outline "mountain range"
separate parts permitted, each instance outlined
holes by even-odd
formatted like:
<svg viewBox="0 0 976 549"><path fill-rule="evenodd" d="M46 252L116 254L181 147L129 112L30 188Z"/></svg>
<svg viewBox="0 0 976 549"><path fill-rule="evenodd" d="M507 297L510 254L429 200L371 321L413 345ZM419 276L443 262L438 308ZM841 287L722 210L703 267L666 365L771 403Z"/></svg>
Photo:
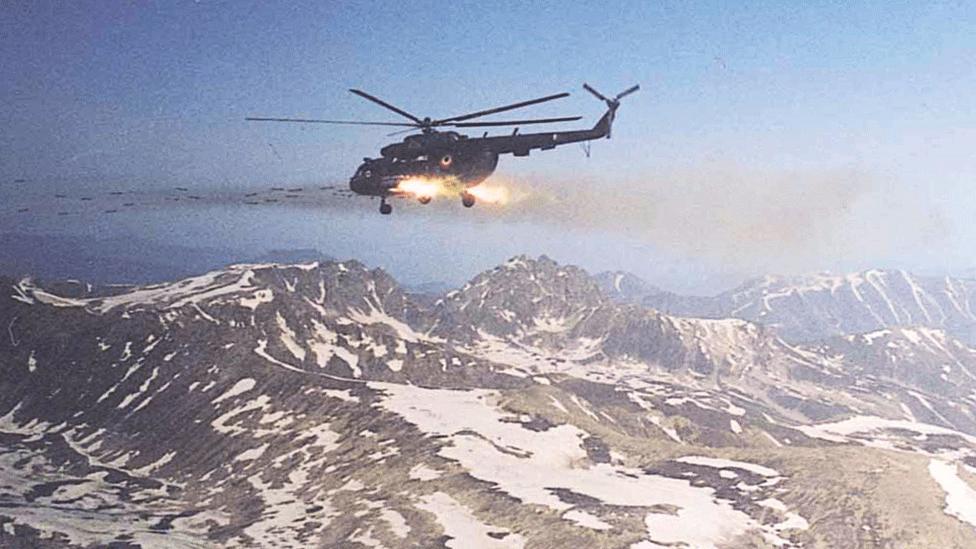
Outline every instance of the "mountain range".
<svg viewBox="0 0 976 549"><path fill-rule="evenodd" d="M472 547L969 547L976 543L976 352L966 336L970 287L964 279L922 279L896 273L756 281L716 298L685 298L665 293L620 272L597 275L547 259L519 256L440 296L417 298L386 273L354 261L240 264L160 285L106 288L80 283L42 283L24 277L0 280L0 546Z"/></svg>
<svg viewBox="0 0 976 549"><path fill-rule="evenodd" d="M970 343L976 342L976 279L967 278L919 276L900 270L870 270L842 275L821 274L798 276L768 276L747 281L737 288L711 297L688 297L660 290L635 276L624 272L605 272L597 276L602 289L617 301L636 303L676 315L712 318L739 318L773 327L782 338L795 342L810 341L843 334L860 333L900 326L923 326L942 329Z"/></svg>

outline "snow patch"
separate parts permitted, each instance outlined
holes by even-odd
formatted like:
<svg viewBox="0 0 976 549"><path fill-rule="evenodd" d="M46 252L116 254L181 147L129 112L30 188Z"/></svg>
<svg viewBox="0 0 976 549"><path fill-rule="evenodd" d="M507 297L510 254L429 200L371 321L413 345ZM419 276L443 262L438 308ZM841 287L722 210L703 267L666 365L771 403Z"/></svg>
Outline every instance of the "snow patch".
<svg viewBox="0 0 976 549"><path fill-rule="evenodd" d="M946 505L944 511L947 515L955 517L976 528L976 491L959 476L956 464L940 460L932 459L928 467L929 473L946 493Z"/></svg>
<svg viewBox="0 0 976 549"><path fill-rule="evenodd" d="M422 502L416 507L434 514L443 528L446 535L453 539L446 541L446 546L453 549L462 549L471 547L486 548L522 548L525 544L523 536L516 534L509 534L499 539L488 534L498 534L500 529L486 524L479 519L466 507L449 495L443 492L436 492L422 497Z"/></svg>
<svg viewBox="0 0 976 549"><path fill-rule="evenodd" d="M281 333L280 340L289 352L293 356L300 362L304 361L306 354L305 350L296 340L295 332L289 327L285 318L280 313L276 312L276 321Z"/></svg>
<svg viewBox="0 0 976 549"><path fill-rule="evenodd" d="M235 462L248 461L252 461L260 458L264 454L268 447L269 447L270 443L265 443L265 444L256 448L250 449L243 452L236 456L234 460Z"/></svg>
<svg viewBox="0 0 976 549"><path fill-rule="evenodd" d="M435 469L429 467L422 463L416 465L410 470L408 475L411 480L428 481L436 479L441 477L441 472Z"/></svg>
<svg viewBox="0 0 976 549"><path fill-rule="evenodd" d="M402 514L393 509L383 509L380 514L386 522L387 522L395 536L401 539L405 539L409 534L410 528Z"/></svg>
<svg viewBox="0 0 976 549"><path fill-rule="evenodd" d="M238 302L241 306L255 311L261 304L269 303L273 302L274 296L272 289L262 289L253 293L251 297L241 297Z"/></svg>
<svg viewBox="0 0 976 549"><path fill-rule="evenodd" d="M779 472L773 469L764 466L746 462L720 458L716 458L701 456L686 456L675 459L674 461L688 464L722 469L723 468L732 468L745 470L766 477L776 477L780 476Z"/></svg>
<svg viewBox="0 0 976 549"><path fill-rule="evenodd" d="M929 424L903 420L895 420L872 416L857 416L840 421L831 423L795 426L795 428L810 437L835 442L852 442L851 435L875 434L881 436L884 430L893 429L907 430L922 434L948 435L961 437L972 444L976 444L976 437L946 428ZM861 438L856 439L871 445L883 446L879 439L865 440Z"/></svg>
<svg viewBox="0 0 976 549"><path fill-rule="evenodd" d="M601 520L597 517L582 510L574 509L563 514L562 518L572 521L584 527L599 530L606 530L613 529L611 525Z"/></svg>
<svg viewBox="0 0 976 549"><path fill-rule="evenodd" d="M490 390L455 391L376 382L368 385L385 393L377 405L399 415L425 433L449 437L452 444L441 448L439 456L458 462L473 477L497 485L500 490L527 504L543 505L557 511L568 511L575 506L562 500L553 491L560 488L597 499L606 504L635 507L670 505L680 509L677 514L649 514L647 520L650 539L687 543L695 547L706 547L724 543L747 531L761 527L747 515L732 508L728 502L716 500L712 488L692 486L688 480L663 477L645 473L641 470L603 463L591 464L581 443L589 434L572 425L560 425L538 432L525 428L496 406L501 394ZM759 468L754 463L742 467ZM476 545L470 541L463 546Z"/></svg>
<svg viewBox="0 0 976 549"><path fill-rule="evenodd" d="M223 401L251 390L256 386L256 381L251 378L243 378L235 383L235 385L233 386L219 397L213 401L213 404L218 404Z"/></svg>

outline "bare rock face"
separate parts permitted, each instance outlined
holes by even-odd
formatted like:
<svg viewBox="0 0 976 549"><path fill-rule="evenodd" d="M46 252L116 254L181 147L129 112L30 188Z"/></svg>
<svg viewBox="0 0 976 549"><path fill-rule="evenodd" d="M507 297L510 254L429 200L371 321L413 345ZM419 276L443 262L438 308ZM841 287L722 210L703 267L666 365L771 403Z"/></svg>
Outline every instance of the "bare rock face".
<svg viewBox="0 0 976 549"><path fill-rule="evenodd" d="M242 265L156 286L100 288L77 282L38 285L30 280L0 280L0 547L178 546L303 547L509 547L542 546L647 547L972 546L976 528L968 508L976 466L976 424L973 413L976 351L942 329L890 328L868 334L846 334L798 346L779 338L780 326L732 318L688 318L613 299L584 270L540 258L516 257L436 301L414 299L387 274L355 262ZM847 305L819 302L818 309L840 311ZM773 312L789 298L770 297Z"/></svg>

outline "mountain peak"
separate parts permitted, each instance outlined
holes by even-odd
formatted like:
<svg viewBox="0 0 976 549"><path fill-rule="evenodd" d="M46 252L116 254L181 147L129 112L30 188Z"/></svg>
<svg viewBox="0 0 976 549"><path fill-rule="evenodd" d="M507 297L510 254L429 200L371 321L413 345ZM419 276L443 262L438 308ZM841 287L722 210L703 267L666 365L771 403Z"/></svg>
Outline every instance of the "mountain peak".
<svg viewBox="0 0 976 549"><path fill-rule="evenodd" d="M533 270L539 268L558 266L558 263L544 254L534 258L526 254L521 254L512 257L497 267L498 269L515 270Z"/></svg>
<svg viewBox="0 0 976 549"><path fill-rule="evenodd" d="M595 308L607 302L595 281L585 270L574 266L562 265L544 255L534 259L523 254L510 259L498 267L482 272L459 289L447 294L437 305L437 314L443 321L437 324L442 328L446 325L484 326L489 333L503 337L532 331L540 326L552 326L556 319L566 320L575 316L582 310Z"/></svg>

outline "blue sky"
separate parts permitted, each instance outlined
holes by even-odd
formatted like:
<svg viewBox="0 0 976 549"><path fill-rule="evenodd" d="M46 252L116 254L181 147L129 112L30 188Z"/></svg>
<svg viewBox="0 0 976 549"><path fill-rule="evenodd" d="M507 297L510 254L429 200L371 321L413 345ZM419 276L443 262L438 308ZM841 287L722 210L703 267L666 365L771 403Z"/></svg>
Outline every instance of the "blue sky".
<svg viewBox="0 0 976 549"><path fill-rule="evenodd" d="M7 2L0 23L0 181L27 177L33 191L123 185L153 188L239 189L281 183L344 183L361 160L389 141L382 129L245 124L244 115L290 115L391 120L384 111L347 93L349 87L360 87L420 115L444 116L565 90L574 96L524 112L542 115L582 114L590 125L603 107L579 88L584 80L611 94L639 81L643 90L625 100L611 141L595 143L589 160L575 146L500 162L498 177L526 189L541 187L572 204L575 196L595 204L585 223L576 224L528 207L517 216L406 207L391 219L374 217L370 201L317 211L215 209L160 212L58 223L41 212L14 229L147 236L159 239L254 247L317 246L336 255L354 255L406 277L459 279L519 251L544 253L596 269L626 267L668 287L706 291L754 273L894 266L933 272L972 267L976 171L976 7L971 3L866 2L752 3L708 2L446 2L377 3L153 2ZM815 215L797 215L797 206L808 204ZM618 202L647 206L618 212Z"/></svg>

